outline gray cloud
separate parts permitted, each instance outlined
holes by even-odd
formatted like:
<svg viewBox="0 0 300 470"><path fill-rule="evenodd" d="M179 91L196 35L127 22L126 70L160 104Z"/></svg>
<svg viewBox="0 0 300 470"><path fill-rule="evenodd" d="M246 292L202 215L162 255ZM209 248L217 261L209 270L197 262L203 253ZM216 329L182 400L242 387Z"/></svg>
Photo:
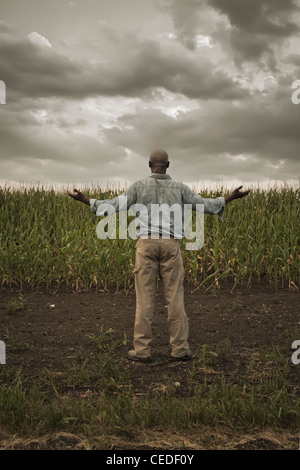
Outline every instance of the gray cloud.
<svg viewBox="0 0 300 470"><path fill-rule="evenodd" d="M189 0L157 1L161 9L156 11L151 1L147 2L147 20L143 25L139 21L146 13L137 9L141 2L134 1L131 11L122 2L117 16L108 0L103 2L107 16L99 15L99 1L90 2L90 9L71 7L75 26L68 22L68 35L52 25L53 18L33 21L28 30L23 25L20 15L16 15L16 27L0 21L0 79L5 81L7 89L7 105L0 105L0 179L56 182L79 181L132 181L148 173L149 152L158 147L166 148L171 158L171 176L190 182L201 180L228 180L255 181L262 178L279 179L299 178L298 150L300 144L298 127L300 106L291 104L291 83L300 77L298 49L298 28L295 18L298 9L295 2L274 0L252 1ZM67 9L61 10L60 2L54 1L54 16ZM126 21L122 19L123 8L126 13ZM5 1L7 12L12 7Z"/></svg>
<svg viewBox="0 0 300 470"><path fill-rule="evenodd" d="M64 183L68 181L90 181L97 179L105 181L116 176L115 172L116 166L120 171L127 157L125 149L113 146L108 142L100 142L96 135L87 135L83 133L74 132L82 122L75 120L69 123L69 127L56 121L42 124L33 116L32 111L24 111L26 100L12 106L8 111L0 113L1 169L0 179L6 174L8 179L17 180L23 180L31 182L38 181L52 181L58 183Z"/></svg>
<svg viewBox="0 0 300 470"><path fill-rule="evenodd" d="M227 15L230 21L231 25L248 32L278 37L288 37L299 32L299 26L293 19L293 15L299 10L299 6L295 0L251 0L251 3L247 0L226 0L226 3L222 0L208 0L209 5L219 10L223 13Z"/></svg>
<svg viewBox="0 0 300 470"><path fill-rule="evenodd" d="M162 87L175 93L181 93L192 98L207 98L232 99L239 98L248 93L239 87L224 71L216 69L208 59L200 56L196 62L194 58L183 55L169 54L167 50L163 50L158 42L153 40L144 40L133 47L133 38L129 35L121 42L119 36L112 41L117 41L118 53L113 62L91 64L87 61L73 61L66 56L59 54L52 48L39 46L31 42L28 38L21 39L4 36L0 44L0 66L2 78L6 83L8 99L19 99L23 96L39 97L60 96L67 98L82 98L95 95L109 95L140 96L149 94L153 88Z"/></svg>
<svg viewBox="0 0 300 470"><path fill-rule="evenodd" d="M285 40L299 33L300 29L298 18L300 8L297 0L208 0L204 1L196 0L187 0L183 2L179 0L173 0L169 5L175 29L182 43L189 49L195 49L197 34L209 34L216 43L221 45L227 55L231 55L234 59L236 64L240 65L245 61L268 60L268 66L274 69L276 65L276 54L273 49L283 44Z"/></svg>
<svg viewBox="0 0 300 470"><path fill-rule="evenodd" d="M300 54L289 54L284 60L285 63L289 63L295 65L295 66L300 67Z"/></svg>
<svg viewBox="0 0 300 470"><path fill-rule="evenodd" d="M135 116L122 116L120 126L104 131L106 138L113 145L129 147L140 155L146 150L149 154L152 147L161 147L166 149L172 157L172 168L177 176L184 174L192 180L196 167L204 179L211 179L228 178L235 174L244 180L252 179L256 173L258 178L268 177L283 179L288 179L291 171L295 172L299 171L299 152L300 138L298 128L298 117L299 109L291 104L287 90L283 89L280 93L272 93L264 99L258 97L245 101L243 105L237 106L229 102L217 103L204 110L197 109L187 113L180 113L177 120L154 110L144 110L139 109ZM132 128L123 128L130 123Z"/></svg>
<svg viewBox="0 0 300 470"><path fill-rule="evenodd" d="M208 4L222 13L229 19L232 29L227 31L229 44L232 49L236 62L251 61L261 59L266 55L270 67L275 68L276 62L274 50L274 46L280 45L288 38L300 32L299 24L296 20L296 16L299 12L299 4L293 0L250 0L229 0L225 2L221 0L208 0Z"/></svg>

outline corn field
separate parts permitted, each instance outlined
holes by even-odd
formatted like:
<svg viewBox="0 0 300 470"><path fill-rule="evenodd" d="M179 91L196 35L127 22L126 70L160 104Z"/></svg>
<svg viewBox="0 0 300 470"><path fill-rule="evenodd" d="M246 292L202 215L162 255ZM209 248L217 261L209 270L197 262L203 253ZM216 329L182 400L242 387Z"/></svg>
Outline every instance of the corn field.
<svg viewBox="0 0 300 470"><path fill-rule="evenodd" d="M130 238L123 240L113 239L99 240L96 235L96 227L99 220L91 211L89 207L70 198L65 191L52 188L28 187L17 189L7 186L0 188L0 286L59 287L110 289L121 289L127 292L134 287L133 269L135 258L135 241ZM204 245L199 251L184 250L185 240L181 240L186 280L196 285L218 285L220 280L229 280L236 285L265 280L275 286L285 285L297 287L299 283L299 238L300 230L299 191L285 186L279 188L253 189L248 197L231 202L225 209L222 224L216 216L205 215ZM81 188L88 197L102 199L111 198L122 191ZM205 189L200 193L204 197L216 197L224 194L221 188L214 192Z"/></svg>

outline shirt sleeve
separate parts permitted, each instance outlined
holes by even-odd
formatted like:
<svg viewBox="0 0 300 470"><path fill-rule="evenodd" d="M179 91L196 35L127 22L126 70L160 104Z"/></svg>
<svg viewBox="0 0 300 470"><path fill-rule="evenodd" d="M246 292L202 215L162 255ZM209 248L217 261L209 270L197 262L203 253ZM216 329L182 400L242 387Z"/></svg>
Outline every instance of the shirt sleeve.
<svg viewBox="0 0 300 470"><path fill-rule="evenodd" d="M136 193L136 186L134 182L126 191L114 198L101 200L95 199L90 199L90 204L92 212L97 215L102 215L103 210L101 210L101 206L108 205L114 207L115 211L118 212L128 210L130 206L136 203L137 194Z"/></svg>
<svg viewBox="0 0 300 470"><path fill-rule="evenodd" d="M197 211L197 205L204 205L204 213L213 215L217 215L220 221L223 221L223 214L225 206L225 197L209 198L205 198L195 193L187 186L183 184L182 187L182 191L183 203L192 205L192 210Z"/></svg>

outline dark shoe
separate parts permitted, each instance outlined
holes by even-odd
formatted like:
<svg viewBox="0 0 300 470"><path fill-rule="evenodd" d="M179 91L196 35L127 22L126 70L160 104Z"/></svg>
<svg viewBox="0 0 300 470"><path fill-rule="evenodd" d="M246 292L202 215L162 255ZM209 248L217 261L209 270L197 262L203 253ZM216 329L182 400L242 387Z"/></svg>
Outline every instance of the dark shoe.
<svg viewBox="0 0 300 470"><path fill-rule="evenodd" d="M130 350L129 352L128 350L127 357L128 359L136 362L149 363L153 362L152 361L152 359L149 355L149 357L138 357L136 354L135 350Z"/></svg>
<svg viewBox="0 0 300 470"><path fill-rule="evenodd" d="M184 362L188 361L192 359L192 355L187 355L179 357L171 356L171 361L174 362Z"/></svg>

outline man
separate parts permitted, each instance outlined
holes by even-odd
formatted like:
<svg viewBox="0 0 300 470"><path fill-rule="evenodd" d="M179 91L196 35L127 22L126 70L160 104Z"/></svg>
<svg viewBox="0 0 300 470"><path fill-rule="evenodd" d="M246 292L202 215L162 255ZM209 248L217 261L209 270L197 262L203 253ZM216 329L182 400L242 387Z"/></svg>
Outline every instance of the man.
<svg viewBox="0 0 300 470"><path fill-rule="evenodd" d="M190 205L193 210L197 210L197 205L203 205L205 213L218 215L221 220L225 205L234 200L248 195L249 191L240 192L241 186L233 191L229 196L213 198L203 198L195 193L187 186L180 182L173 181L166 173L169 166L169 160L167 152L163 150L156 150L151 153L149 164L151 171L151 175L144 179L135 182L122 194L112 199L104 200L89 199L75 188L73 193L67 192L71 197L90 206L96 215L103 204L111 204L117 211L126 210L136 204L144 204L150 217L141 221L136 250L135 270L136 310L134 329L134 349L129 351L127 356L130 360L142 362L151 362L152 323L155 306L156 283L159 274L167 307L167 321L170 338L171 354L171 361L185 361L191 359L192 355L188 342L189 331L187 318L184 305L184 291L183 287L184 271L179 239L183 237L183 233L179 234L175 219L169 219L169 226L165 227L161 221L155 225L151 219L153 205L165 205L170 208L174 204L179 205L183 211L185 205ZM126 196L126 205L121 207L121 202Z"/></svg>

